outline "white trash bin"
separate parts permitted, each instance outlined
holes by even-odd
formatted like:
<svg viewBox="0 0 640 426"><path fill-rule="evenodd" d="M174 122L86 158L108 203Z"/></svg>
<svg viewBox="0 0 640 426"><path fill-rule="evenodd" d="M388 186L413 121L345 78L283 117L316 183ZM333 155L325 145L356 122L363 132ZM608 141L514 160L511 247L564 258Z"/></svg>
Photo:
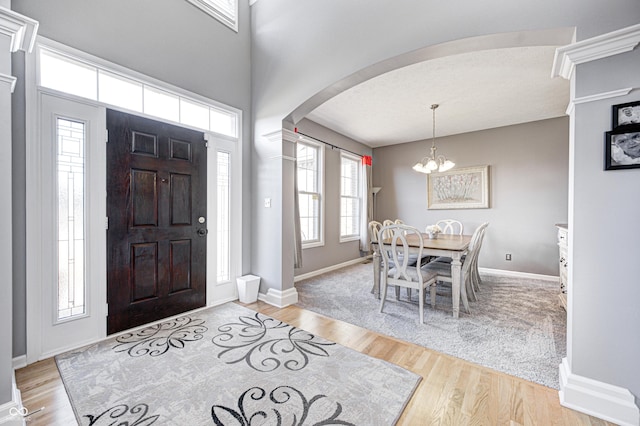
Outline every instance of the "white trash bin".
<svg viewBox="0 0 640 426"><path fill-rule="evenodd" d="M240 303L252 303L257 301L258 294L260 282L260 277L253 275L245 275L237 278L237 283L239 299Z"/></svg>

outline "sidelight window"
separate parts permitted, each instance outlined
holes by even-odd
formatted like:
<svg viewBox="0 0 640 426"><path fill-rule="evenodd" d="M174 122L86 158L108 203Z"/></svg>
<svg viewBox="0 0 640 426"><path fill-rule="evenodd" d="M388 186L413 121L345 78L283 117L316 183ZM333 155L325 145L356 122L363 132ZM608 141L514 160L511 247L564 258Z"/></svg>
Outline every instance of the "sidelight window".
<svg viewBox="0 0 640 426"><path fill-rule="evenodd" d="M85 202L85 123L66 119L58 118L56 125L57 147L57 224L58 246L58 288L57 319L61 320L85 314Z"/></svg>
<svg viewBox="0 0 640 426"><path fill-rule="evenodd" d="M217 269L217 282L220 283L229 281L231 264L230 257L231 248L230 235L230 226L231 222L230 218L231 208L231 184L230 180L231 172L231 157L229 152L219 151L217 153Z"/></svg>

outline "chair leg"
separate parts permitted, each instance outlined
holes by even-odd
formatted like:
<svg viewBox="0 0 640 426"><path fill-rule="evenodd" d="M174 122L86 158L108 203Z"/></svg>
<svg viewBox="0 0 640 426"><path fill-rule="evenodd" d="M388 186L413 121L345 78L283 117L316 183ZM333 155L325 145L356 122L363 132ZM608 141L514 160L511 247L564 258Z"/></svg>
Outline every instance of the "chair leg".
<svg viewBox="0 0 640 426"><path fill-rule="evenodd" d="M419 290L419 311L420 323L424 325L424 286L422 285Z"/></svg>
<svg viewBox="0 0 640 426"><path fill-rule="evenodd" d="M475 291L473 283L473 274L470 270L469 275L465 280L464 285L465 288L466 286L467 299L474 302L477 301L477 297Z"/></svg>
<svg viewBox="0 0 640 426"><path fill-rule="evenodd" d="M466 312L470 313L469 303L468 301L466 287L467 289L467 283L469 276L465 276L461 278L463 278L463 282L461 286L461 299Z"/></svg>
<svg viewBox="0 0 640 426"><path fill-rule="evenodd" d="M380 308L379 312L382 313L386 298L387 294L387 285L386 278L382 280L381 284L380 295L381 299L380 304Z"/></svg>
<svg viewBox="0 0 640 426"><path fill-rule="evenodd" d="M470 267L472 280L472 285L475 291L480 291L480 285L482 282L479 273L477 263L477 261Z"/></svg>
<svg viewBox="0 0 640 426"><path fill-rule="evenodd" d="M431 284L430 288L430 292L431 304L432 308L436 309L435 308L436 304L435 299L436 301L436 283L435 281Z"/></svg>

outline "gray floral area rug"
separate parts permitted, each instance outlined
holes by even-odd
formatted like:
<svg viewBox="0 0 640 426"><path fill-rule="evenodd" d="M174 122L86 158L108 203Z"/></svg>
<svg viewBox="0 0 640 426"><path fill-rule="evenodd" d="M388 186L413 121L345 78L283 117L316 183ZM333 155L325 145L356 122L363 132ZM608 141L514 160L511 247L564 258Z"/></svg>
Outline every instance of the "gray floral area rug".
<svg viewBox="0 0 640 426"><path fill-rule="evenodd" d="M56 361L79 424L84 425L308 425L390 425L395 423L419 382L420 377L395 365L362 354L233 303L223 305L186 315L74 351L57 356Z"/></svg>
<svg viewBox="0 0 640 426"><path fill-rule="evenodd" d="M389 290L383 313L379 313L380 301L370 293L373 281L373 264L367 263L347 267L296 283L299 296L298 306L337 319L429 348L534 382L559 389L559 366L566 353L566 313L559 303L559 284L543 280L525 279L483 274L483 283L476 302L470 302L471 314L464 313L461 305L460 319L453 319L450 284L437 285L436 310L430 307L430 295L426 295L425 312L425 324L419 324L417 291L409 301L403 288L400 301L396 301L394 288Z"/></svg>

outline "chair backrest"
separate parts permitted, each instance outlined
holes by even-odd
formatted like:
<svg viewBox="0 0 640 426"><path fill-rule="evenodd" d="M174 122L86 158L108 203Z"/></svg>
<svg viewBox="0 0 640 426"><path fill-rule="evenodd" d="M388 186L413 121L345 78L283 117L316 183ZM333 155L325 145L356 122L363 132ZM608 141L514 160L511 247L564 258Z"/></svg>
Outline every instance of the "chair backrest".
<svg viewBox="0 0 640 426"><path fill-rule="evenodd" d="M382 227L382 223L375 221L370 221L368 225L369 233L371 242L378 242L378 233Z"/></svg>
<svg viewBox="0 0 640 426"><path fill-rule="evenodd" d="M466 274L467 270L471 267L471 265L477 262L477 257L478 257L486 229L489 224L490 223L486 222L480 225L474 232L472 236L467 255L467 260L463 263L462 272Z"/></svg>
<svg viewBox="0 0 640 426"><path fill-rule="evenodd" d="M435 223L442 229L442 233L446 234L461 235L463 234L464 228L462 222L456 220L450 219L444 219Z"/></svg>
<svg viewBox="0 0 640 426"><path fill-rule="evenodd" d="M382 256L384 271L384 276L388 278L388 283L392 285L403 285L402 281L409 282L422 282L422 275L419 270L421 266L420 262L411 262L415 256L410 256L409 244L407 240L409 236L415 235L420 246L412 246L417 248L417 259L421 259L424 245L422 234L418 229L407 225L397 224L391 225L383 226L379 232L380 252ZM389 270L392 265L394 270L393 276L388 276ZM384 237L385 233L389 234L389 237Z"/></svg>
<svg viewBox="0 0 640 426"><path fill-rule="evenodd" d="M387 219L383 221L382 225L385 227L395 224L395 223L393 220ZM384 239L392 237L390 231L386 231L384 234Z"/></svg>

